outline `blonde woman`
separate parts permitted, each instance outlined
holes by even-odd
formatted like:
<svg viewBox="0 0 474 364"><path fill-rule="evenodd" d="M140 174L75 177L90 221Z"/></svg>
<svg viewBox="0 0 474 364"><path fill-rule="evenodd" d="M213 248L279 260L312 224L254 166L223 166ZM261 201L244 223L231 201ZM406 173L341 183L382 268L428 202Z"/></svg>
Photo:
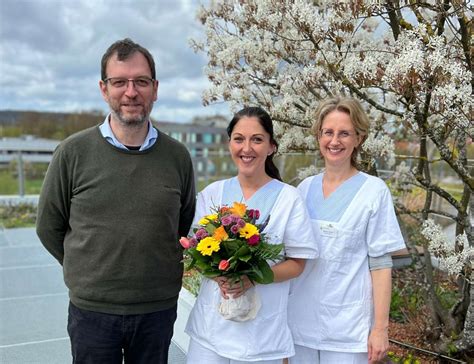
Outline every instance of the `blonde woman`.
<svg viewBox="0 0 474 364"><path fill-rule="evenodd" d="M314 262L308 261L304 272L295 282L289 302L289 321L295 343L296 355L289 360L290 364L311 363L365 364L376 362L384 357L388 348L388 321L391 292L391 252L401 249L405 246L394 211L391 195L385 183L380 179L359 171L356 163L358 151L368 135L369 122L366 114L357 100L350 98L332 98L321 103L316 112L316 118L313 128L326 167L321 174L307 178L298 187L305 200L314 230L319 232L320 238L318 242L320 257Z"/></svg>

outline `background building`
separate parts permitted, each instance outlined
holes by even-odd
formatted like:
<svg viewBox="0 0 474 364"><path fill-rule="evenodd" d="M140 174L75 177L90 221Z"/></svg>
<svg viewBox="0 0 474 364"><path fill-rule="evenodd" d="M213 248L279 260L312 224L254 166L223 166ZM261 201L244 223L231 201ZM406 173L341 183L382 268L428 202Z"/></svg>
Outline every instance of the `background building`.
<svg viewBox="0 0 474 364"><path fill-rule="evenodd" d="M166 122L157 122L155 124L160 131L163 132L186 145L192 157L196 175L198 180L206 180L215 176L221 177L234 174L235 170L234 166L229 156L227 145L227 135L225 127L211 123L204 125L200 123L187 124Z"/></svg>
<svg viewBox="0 0 474 364"><path fill-rule="evenodd" d="M230 158L227 146L226 121L216 119L198 120L194 123L190 124L167 122L153 122L159 131L168 135L186 145L192 157L197 185L199 190L213 180L219 178L224 178L235 174L235 168ZM18 180L18 195L29 194L25 189L25 180L29 179L33 169L38 174L39 169L43 176L56 146L61 142L58 140L42 138L31 135L26 135L19 137L0 137L0 171L12 173ZM0 195L9 194L8 190L3 192L0 183Z"/></svg>

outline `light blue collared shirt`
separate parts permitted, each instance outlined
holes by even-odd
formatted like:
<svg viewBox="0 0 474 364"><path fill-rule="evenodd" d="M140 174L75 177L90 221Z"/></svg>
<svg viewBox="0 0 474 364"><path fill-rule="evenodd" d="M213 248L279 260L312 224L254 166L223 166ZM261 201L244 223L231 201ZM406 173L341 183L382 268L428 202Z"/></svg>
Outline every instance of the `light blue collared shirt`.
<svg viewBox="0 0 474 364"><path fill-rule="evenodd" d="M116 147L121 148L119 149L130 150L126 146L121 143L114 135L109 123L110 113L105 119L105 120L99 127L102 135L108 142ZM139 151L143 151L152 147L155 143L158 137L158 132L156 128L155 129L149 120L148 122L148 132L145 139L143 143L140 147Z"/></svg>

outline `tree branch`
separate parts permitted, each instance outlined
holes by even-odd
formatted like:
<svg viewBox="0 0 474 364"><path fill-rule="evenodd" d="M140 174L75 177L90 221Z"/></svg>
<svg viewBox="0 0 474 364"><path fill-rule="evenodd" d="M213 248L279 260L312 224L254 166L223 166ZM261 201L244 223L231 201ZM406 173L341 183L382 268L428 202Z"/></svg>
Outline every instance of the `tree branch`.
<svg viewBox="0 0 474 364"><path fill-rule="evenodd" d="M450 5L450 1L448 0L444 0L444 3L439 7L443 9L443 10L438 13L438 16L436 21L436 25L437 35L439 36L443 34L444 32L444 28L446 20L447 14L448 9L449 11Z"/></svg>
<svg viewBox="0 0 474 364"><path fill-rule="evenodd" d="M461 40L461 44L463 49L465 60L467 64L468 68L472 73L471 47L471 33L468 28L464 14L461 14L464 16L459 16L458 19L460 27ZM471 78L471 85L474 90L474 74Z"/></svg>
<svg viewBox="0 0 474 364"><path fill-rule="evenodd" d="M472 190L474 190L474 178L470 175L469 171L465 168L459 160L454 160L452 153L449 149L447 145L440 141L434 133L433 129L428 129L427 133L438 149L443 160L447 162L450 166L467 186Z"/></svg>
<svg viewBox="0 0 474 364"><path fill-rule="evenodd" d="M429 179L423 178L418 175L415 175L417 181L428 191L436 193L436 194L444 199L449 203L457 210L461 209L462 208L459 202L450 194L446 191L440 187L431 183ZM425 209L429 211L429 208Z"/></svg>
<svg viewBox="0 0 474 364"><path fill-rule="evenodd" d="M396 8L400 8L399 7L398 1L387 1L385 4L389 18L389 22L388 22L392 30L393 35L395 40L396 41L401 33L400 28L399 20L396 12Z"/></svg>

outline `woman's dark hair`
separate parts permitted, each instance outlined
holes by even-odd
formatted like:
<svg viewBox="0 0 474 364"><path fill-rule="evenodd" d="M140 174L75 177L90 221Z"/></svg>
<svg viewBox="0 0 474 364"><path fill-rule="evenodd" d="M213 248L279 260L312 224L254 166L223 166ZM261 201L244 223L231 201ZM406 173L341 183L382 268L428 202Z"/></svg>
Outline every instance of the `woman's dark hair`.
<svg viewBox="0 0 474 364"><path fill-rule="evenodd" d="M276 166L273 161L273 156L278 149L278 144L274 138L273 123L271 118L269 114L263 109L259 107L246 107L236 113L230 122L227 128L227 132L229 139L235 126L239 120L245 117L254 117L258 120L260 124L264 129L270 136L270 142L275 148L275 152L266 157L265 164L265 170L266 174L275 179L282 181L279 170Z"/></svg>

